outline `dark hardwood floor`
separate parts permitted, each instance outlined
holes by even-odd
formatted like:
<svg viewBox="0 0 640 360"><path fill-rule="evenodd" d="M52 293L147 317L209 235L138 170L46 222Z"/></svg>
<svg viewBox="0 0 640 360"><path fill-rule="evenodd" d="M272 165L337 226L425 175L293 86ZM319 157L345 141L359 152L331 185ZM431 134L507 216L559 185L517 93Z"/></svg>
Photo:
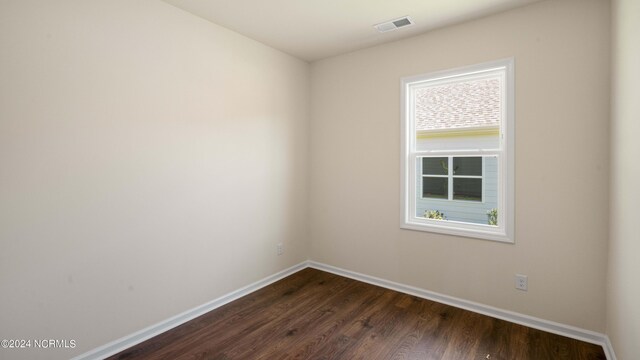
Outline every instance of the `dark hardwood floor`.
<svg viewBox="0 0 640 360"><path fill-rule="evenodd" d="M313 269L307 268L275 283L115 355L109 359L361 359L480 359L499 360L528 359L532 360L559 359L605 359L602 347L508 322Z"/></svg>

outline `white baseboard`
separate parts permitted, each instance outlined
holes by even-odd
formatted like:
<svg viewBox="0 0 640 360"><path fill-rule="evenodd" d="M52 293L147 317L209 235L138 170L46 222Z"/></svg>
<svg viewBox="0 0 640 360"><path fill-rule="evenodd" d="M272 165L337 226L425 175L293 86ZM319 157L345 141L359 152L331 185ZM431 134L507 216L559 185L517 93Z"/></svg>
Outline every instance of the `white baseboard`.
<svg viewBox="0 0 640 360"><path fill-rule="evenodd" d="M111 356L171 329L228 303L247 295L309 266L307 261L306 261L289 268L244 287L224 295L214 300L189 310L129 335L87 352L72 359L77 360L102 359Z"/></svg>
<svg viewBox="0 0 640 360"><path fill-rule="evenodd" d="M606 357L609 360L615 360L617 359L612 345L610 339L607 335L604 335L605 339L605 343L603 346Z"/></svg>
<svg viewBox="0 0 640 360"><path fill-rule="evenodd" d="M602 346L606 355L608 360L616 360L611 344L607 336L603 334L575 327L522 314L489 306L482 304L434 292L359 273L339 268L325 264L313 261L308 261L309 267L328 272L389 289L423 298L485 315L511 322L548 332Z"/></svg>
<svg viewBox="0 0 640 360"><path fill-rule="evenodd" d="M514 312L500 309L486 305L430 291L371 276L312 261L306 261L301 263L220 297L212 301L177 315L168 319L73 358L75 360L103 359L158 335L230 302L240 298L305 268L309 267L400 292L504 320L533 328L602 346L608 360L616 360L615 354L609 338L603 334Z"/></svg>

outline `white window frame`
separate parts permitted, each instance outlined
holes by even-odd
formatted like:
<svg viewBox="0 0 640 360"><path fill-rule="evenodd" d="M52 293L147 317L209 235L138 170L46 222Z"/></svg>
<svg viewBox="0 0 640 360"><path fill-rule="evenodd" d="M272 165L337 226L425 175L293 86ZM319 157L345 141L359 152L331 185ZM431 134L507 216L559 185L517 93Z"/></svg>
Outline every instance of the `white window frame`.
<svg viewBox="0 0 640 360"><path fill-rule="evenodd" d="M439 233L510 243L514 243L515 209L514 172L515 174L514 119L514 59L510 58L480 64L415 76L401 78L401 228L405 229ZM430 150L416 151L416 129L413 112L414 108L412 90L422 87L459 81L466 81L486 77L494 77L499 74L502 84L502 111L499 132L499 147L495 149ZM498 226L432 219L416 216L416 201L422 186L417 183L417 158L424 156L439 156L443 157L466 156L481 156L485 155L498 156ZM484 168L483 170L483 202L484 200Z"/></svg>

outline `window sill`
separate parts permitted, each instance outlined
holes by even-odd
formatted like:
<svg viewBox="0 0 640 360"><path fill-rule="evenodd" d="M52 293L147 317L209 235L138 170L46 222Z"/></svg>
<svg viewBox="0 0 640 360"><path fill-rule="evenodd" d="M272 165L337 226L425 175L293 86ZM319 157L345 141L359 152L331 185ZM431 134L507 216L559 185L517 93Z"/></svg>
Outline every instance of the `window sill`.
<svg viewBox="0 0 640 360"><path fill-rule="evenodd" d="M401 229L449 235L478 239L494 241L503 243L514 244L513 236L506 233L504 228L495 227L488 225L465 223L450 221L414 218L414 221L403 221L400 225Z"/></svg>

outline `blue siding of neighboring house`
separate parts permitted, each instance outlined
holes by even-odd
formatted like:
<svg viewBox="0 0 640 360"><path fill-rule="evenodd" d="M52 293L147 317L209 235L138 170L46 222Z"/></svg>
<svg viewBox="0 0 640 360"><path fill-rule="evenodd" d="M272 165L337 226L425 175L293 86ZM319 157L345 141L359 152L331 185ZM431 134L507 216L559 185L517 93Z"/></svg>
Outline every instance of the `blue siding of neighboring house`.
<svg viewBox="0 0 640 360"><path fill-rule="evenodd" d="M423 217L428 210L438 210L444 214L447 220L484 224L488 224L488 219L487 212L497 207L498 200L497 195L498 164L496 157L485 157L483 167L483 202L473 201L453 200L422 198L422 176L421 161L418 161L416 175L417 173L417 185L416 216ZM464 139L459 138L457 139L447 139L452 143L464 143L469 144L469 138ZM475 142L474 146L478 146L481 143L487 144L493 142L488 139L476 139L480 142ZM419 140L418 145L418 149L423 149L429 147L425 142ZM451 143L452 147L458 147Z"/></svg>
<svg viewBox="0 0 640 360"><path fill-rule="evenodd" d="M474 201L452 200L421 198L422 190L421 172L418 170L418 186L419 190L416 205L416 216L424 216L426 210L438 210L444 214L447 220L467 222L484 224L488 224L488 219L487 212L494 208L497 208L497 159L494 157L485 157L484 162L484 167L483 190L484 194L482 202Z"/></svg>

